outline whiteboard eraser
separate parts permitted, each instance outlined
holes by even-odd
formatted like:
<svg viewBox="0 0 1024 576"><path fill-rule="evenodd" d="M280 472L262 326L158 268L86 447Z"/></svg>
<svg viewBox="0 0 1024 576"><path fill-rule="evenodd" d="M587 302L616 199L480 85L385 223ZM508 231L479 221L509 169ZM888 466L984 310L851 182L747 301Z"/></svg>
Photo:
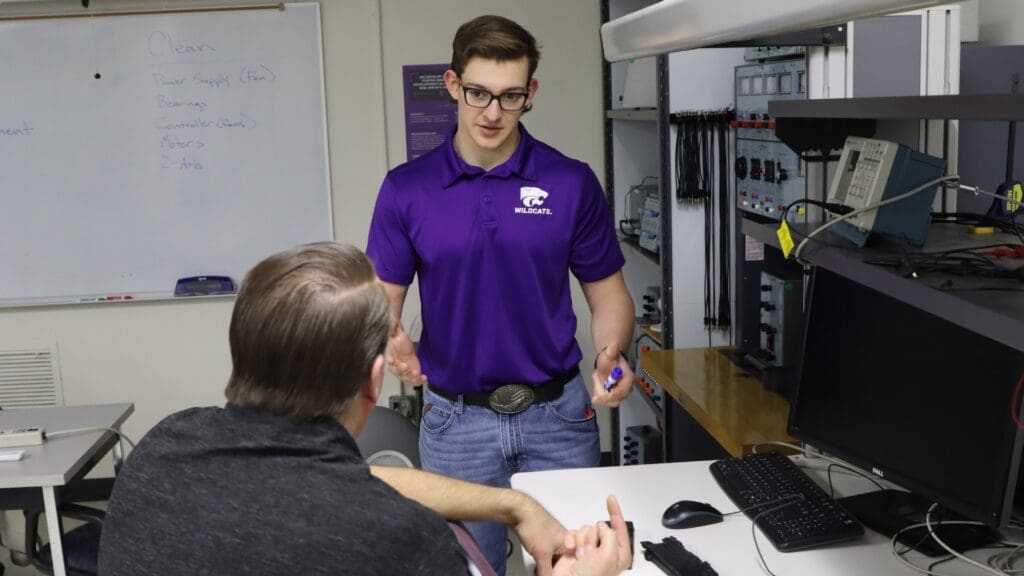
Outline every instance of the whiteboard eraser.
<svg viewBox="0 0 1024 576"><path fill-rule="evenodd" d="M0 447L10 447L40 445L43 443L44 435L44 430L41 428L30 427L28 428L0 429Z"/></svg>
<svg viewBox="0 0 1024 576"><path fill-rule="evenodd" d="M226 276L193 276L195 277L181 278L176 283L174 296L195 296L221 294L228 294L236 292L236 286L230 277Z"/></svg>

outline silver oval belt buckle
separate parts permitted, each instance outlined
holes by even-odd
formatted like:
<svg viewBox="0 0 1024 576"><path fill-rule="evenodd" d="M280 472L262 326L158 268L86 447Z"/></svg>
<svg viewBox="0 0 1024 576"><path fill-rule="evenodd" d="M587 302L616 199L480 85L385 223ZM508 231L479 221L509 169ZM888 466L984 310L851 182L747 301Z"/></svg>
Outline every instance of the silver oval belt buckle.
<svg viewBox="0 0 1024 576"><path fill-rule="evenodd" d="M505 414L516 414L525 410L534 403L534 393L531 387L521 384L509 384L500 387L491 392L488 399L488 403L494 411Z"/></svg>

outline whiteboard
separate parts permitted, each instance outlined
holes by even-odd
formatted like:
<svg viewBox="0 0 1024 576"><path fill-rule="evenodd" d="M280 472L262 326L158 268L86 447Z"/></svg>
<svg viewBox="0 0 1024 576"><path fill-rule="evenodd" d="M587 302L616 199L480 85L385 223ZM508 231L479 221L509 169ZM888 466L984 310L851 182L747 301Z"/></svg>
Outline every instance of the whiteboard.
<svg viewBox="0 0 1024 576"><path fill-rule="evenodd" d="M171 297L178 278L205 275L228 275L239 283L247 270L269 254L305 242L333 239L319 4L288 4L282 9L0 22L0 306L88 302L114 295L139 299Z"/></svg>

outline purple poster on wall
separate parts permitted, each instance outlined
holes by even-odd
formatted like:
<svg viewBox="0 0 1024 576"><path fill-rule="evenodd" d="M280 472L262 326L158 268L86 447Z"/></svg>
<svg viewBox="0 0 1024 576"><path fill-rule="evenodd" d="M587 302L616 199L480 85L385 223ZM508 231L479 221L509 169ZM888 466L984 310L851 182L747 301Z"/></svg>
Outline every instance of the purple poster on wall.
<svg viewBox="0 0 1024 576"><path fill-rule="evenodd" d="M433 149L444 141L450 129L456 122L456 108L445 86L443 75L451 67L447 64L431 64L427 65L403 65L403 79L405 106L405 121L407 160L412 160Z"/></svg>

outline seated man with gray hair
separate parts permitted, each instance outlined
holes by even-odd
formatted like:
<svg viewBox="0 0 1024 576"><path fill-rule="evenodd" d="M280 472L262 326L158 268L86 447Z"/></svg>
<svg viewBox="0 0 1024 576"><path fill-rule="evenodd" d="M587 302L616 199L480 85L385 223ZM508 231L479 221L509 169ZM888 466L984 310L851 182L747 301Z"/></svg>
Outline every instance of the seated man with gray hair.
<svg viewBox="0 0 1024 576"><path fill-rule="evenodd" d="M537 560L539 574L602 576L617 574L629 564L628 538L617 502L608 498L612 529L602 524L568 532L533 499L513 490L490 488L411 469L372 469L364 462L355 443L381 393L386 341L395 328L388 299L367 257L357 248L325 242L299 246L264 259L247 274L236 300L229 331L233 368L226 390L227 406L194 408L171 415L155 426L129 455L115 484L101 538L99 569L101 575L308 574L466 574L466 557L443 518L500 520L511 525Z"/></svg>

